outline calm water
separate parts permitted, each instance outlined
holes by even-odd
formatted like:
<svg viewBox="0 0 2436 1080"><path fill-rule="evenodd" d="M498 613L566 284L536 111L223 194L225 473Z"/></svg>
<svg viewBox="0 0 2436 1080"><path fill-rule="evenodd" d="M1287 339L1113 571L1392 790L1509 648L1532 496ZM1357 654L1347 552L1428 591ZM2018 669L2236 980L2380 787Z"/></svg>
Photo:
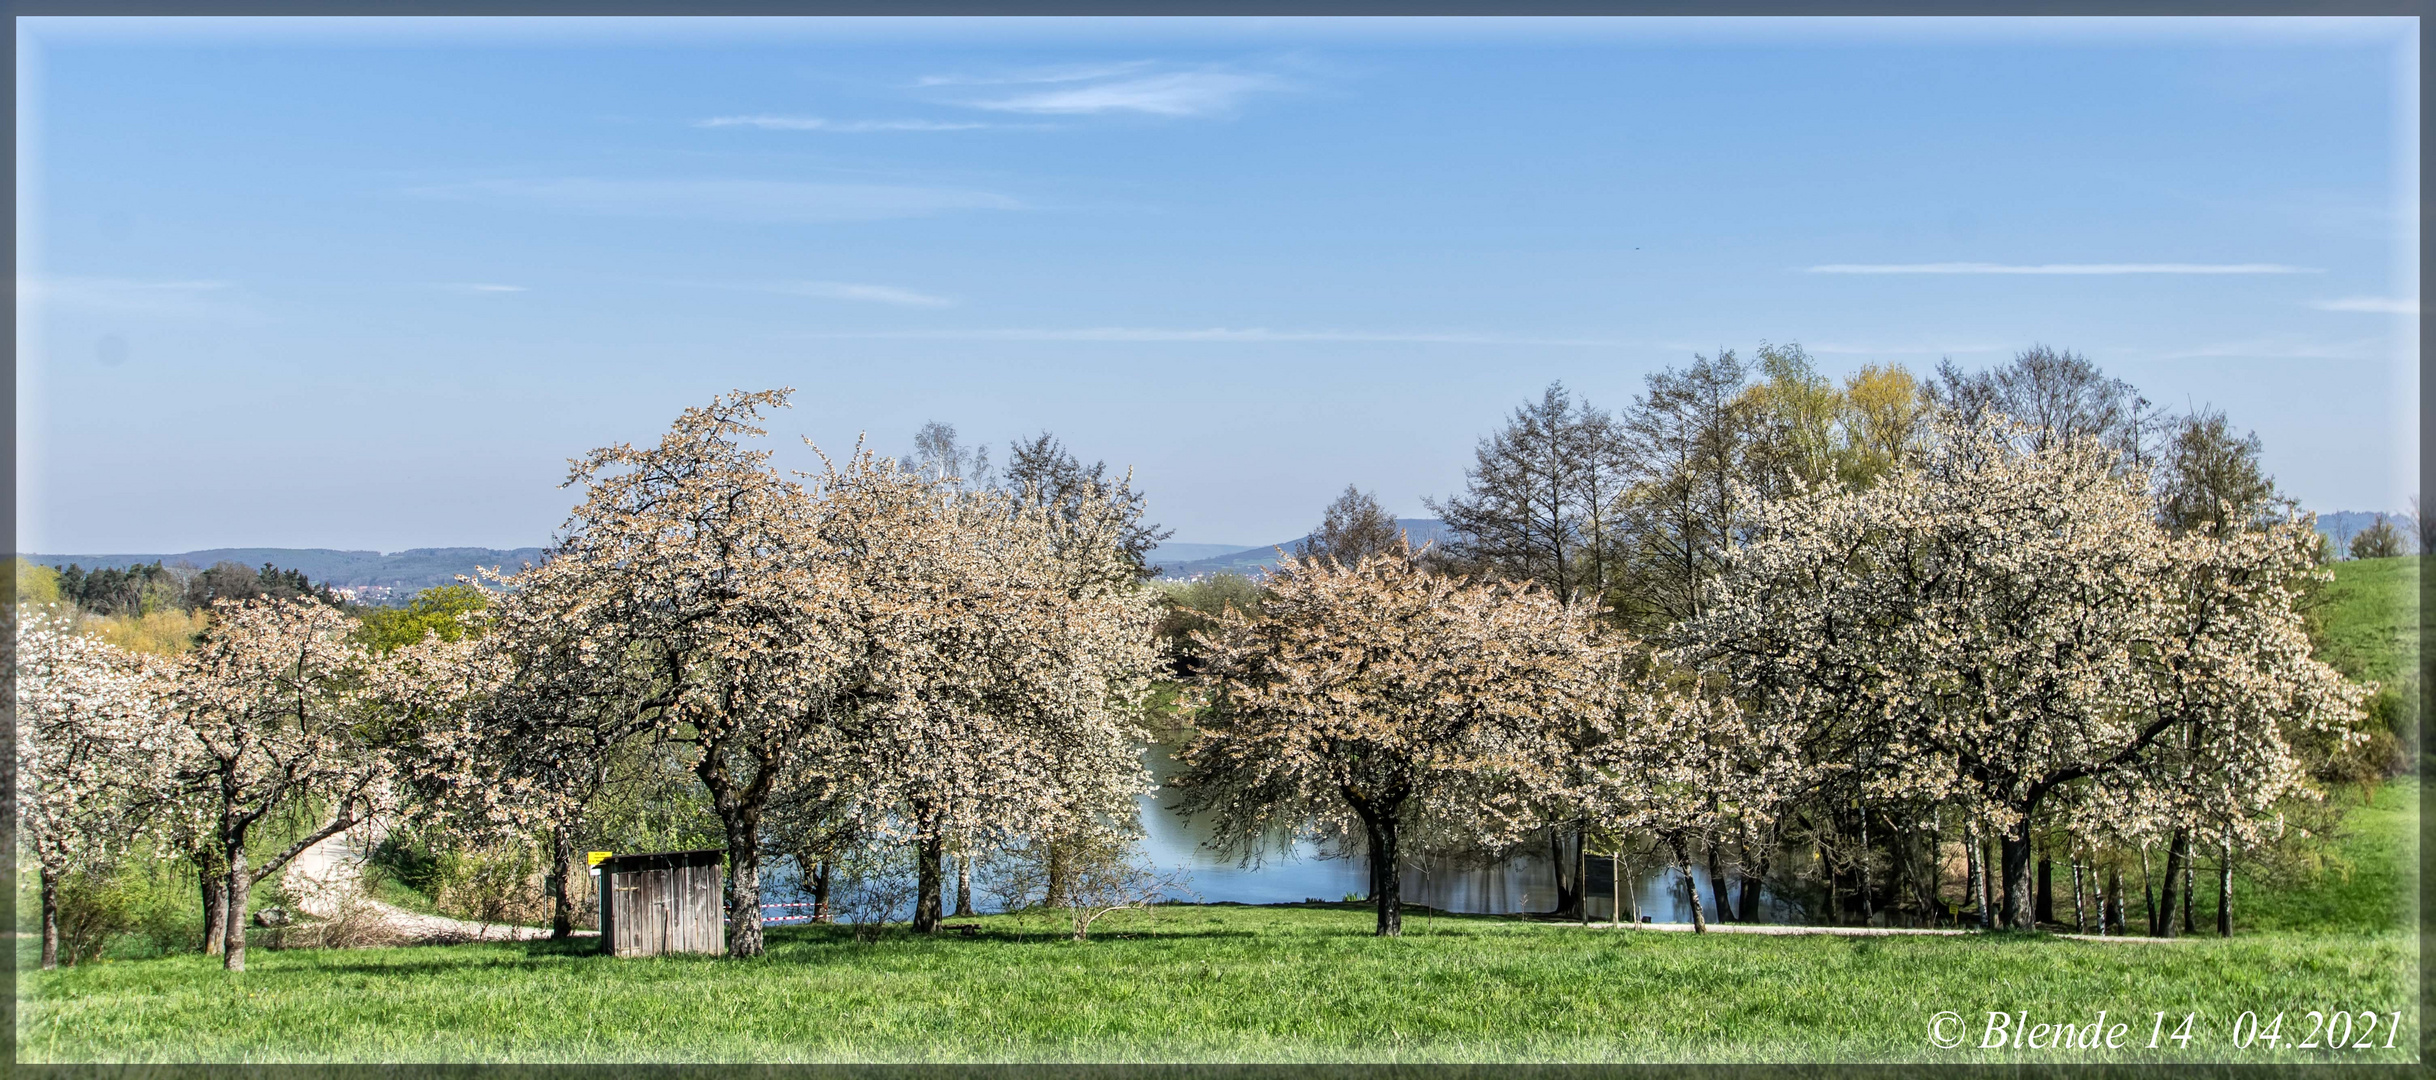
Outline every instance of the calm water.
<svg viewBox="0 0 2436 1080"><path fill-rule="evenodd" d="M1160 786L1140 800L1146 857L1161 869L1185 871L1188 885L1200 902L1276 903L1363 898L1368 892L1367 863L1361 858L1325 858L1307 842L1288 852L1266 851L1258 866L1246 866L1208 849L1208 826L1172 810L1176 794L1163 787L1177 768L1166 746L1152 746L1145 759ZM1403 901L1461 913L1506 914L1550 911L1556 904L1556 882L1552 857L1543 845L1487 867L1457 868L1410 860L1402 868ZM1671 868L1636 868L1628 904L1653 922L1691 922L1680 878ZM775 902L797 901L794 866L779 861L765 865L766 899ZM1606 866L1593 857L1590 918L1603 921L1611 916ZM1693 867L1694 882L1705 903L1711 896L1704 868ZM1763 893L1764 917L1781 918L1784 913ZM976 881L975 906L988 911L987 891ZM795 909L772 908L769 916L802 914ZM895 917L911 918L910 899Z"/></svg>
<svg viewBox="0 0 2436 1080"><path fill-rule="evenodd" d="M1177 768L1166 746L1153 746L1146 758L1154 777L1162 786L1141 800L1147 855L1158 867L1185 870L1200 901L1253 904L1361 898L1369 892L1367 864L1362 858L1324 858L1307 842L1282 855L1272 850L1253 868L1208 850L1209 828L1170 809L1175 796L1163 786ZM1501 863L1479 868L1453 868L1422 861L1406 861L1401 872L1402 900L1453 912L1503 914L1550 911L1556 906L1556 881L1552 856L1543 846ZM1675 871L1653 869L1636 873L1626 903L1654 922L1691 922L1691 915ZM1592 919L1607 919L1611 910L1605 866L1593 866ZM1706 872L1695 866L1695 882L1705 900L1709 896Z"/></svg>

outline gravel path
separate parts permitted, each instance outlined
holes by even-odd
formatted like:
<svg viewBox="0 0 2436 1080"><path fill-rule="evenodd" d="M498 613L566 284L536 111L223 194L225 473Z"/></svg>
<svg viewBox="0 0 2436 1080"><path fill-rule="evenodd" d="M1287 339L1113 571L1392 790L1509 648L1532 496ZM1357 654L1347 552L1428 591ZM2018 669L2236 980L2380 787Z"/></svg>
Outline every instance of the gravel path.
<svg viewBox="0 0 2436 1080"><path fill-rule="evenodd" d="M547 927L481 923L410 911L365 895L360 886L366 857L386 837L386 825L376 822L330 837L298 854L283 874L283 882L302 913L319 919L335 916L353 893L353 902L369 908L388 928L410 941L425 943L479 940L530 940L548 938ZM578 930L577 937L595 932Z"/></svg>
<svg viewBox="0 0 2436 1080"><path fill-rule="evenodd" d="M1885 936L1908 935L1931 936L1955 936L1982 932L1976 930L1946 929L1820 926L1728 923L1707 925L1707 932L1771 935ZM2087 934L2057 933L2049 936L2073 940L2109 943L2161 943L2188 940L2183 938L2164 939L2141 936L2103 936ZM1625 925L1622 929L1693 933L1693 925L1686 923ZM1606 923L1594 921L1589 926L1594 929L1612 928Z"/></svg>

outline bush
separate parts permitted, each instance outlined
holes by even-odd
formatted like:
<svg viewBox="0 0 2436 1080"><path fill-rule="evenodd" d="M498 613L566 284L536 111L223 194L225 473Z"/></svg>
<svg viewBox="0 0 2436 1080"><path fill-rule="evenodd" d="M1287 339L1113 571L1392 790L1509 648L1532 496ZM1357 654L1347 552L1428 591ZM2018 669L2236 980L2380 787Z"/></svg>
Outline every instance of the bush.
<svg viewBox="0 0 2436 1080"><path fill-rule="evenodd" d="M110 876L73 871L57 883L57 894L60 962L71 967L98 955L117 937L137 927L135 908L128 891Z"/></svg>
<svg viewBox="0 0 2436 1080"><path fill-rule="evenodd" d="M367 860L369 867L427 898L435 897L442 884L445 871L442 856L420 837L402 831L389 833L373 851Z"/></svg>
<svg viewBox="0 0 2436 1080"><path fill-rule="evenodd" d="M485 923L537 923L547 918L547 906L542 895L543 866L536 853L528 848L489 852L448 852L441 856L439 877L432 895L435 908L444 914Z"/></svg>

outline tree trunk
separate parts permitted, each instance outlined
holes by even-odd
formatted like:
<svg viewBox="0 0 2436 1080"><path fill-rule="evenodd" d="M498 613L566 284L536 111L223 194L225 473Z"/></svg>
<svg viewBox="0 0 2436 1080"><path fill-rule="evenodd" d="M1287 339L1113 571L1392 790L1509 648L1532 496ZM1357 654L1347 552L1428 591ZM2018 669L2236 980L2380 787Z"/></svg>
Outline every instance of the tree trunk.
<svg viewBox="0 0 2436 1080"><path fill-rule="evenodd" d="M2200 888L2195 885L2197 858L2193 858L2190 849L2190 837L2187 833L2183 838L2183 934L2197 934L2201 926L2190 919L2190 909L2200 894Z"/></svg>
<svg viewBox="0 0 2436 1080"><path fill-rule="evenodd" d="M1579 902L1578 883L1568 881L1569 860L1565 857L1564 828L1551 826L1550 833L1552 868L1556 881L1557 895L1554 909L1548 913L1550 917L1560 918L1572 913L1573 905Z"/></svg>
<svg viewBox="0 0 2436 1080"><path fill-rule="evenodd" d="M1064 907L1070 874L1070 848L1064 837L1052 837L1049 842L1049 865L1047 869L1044 904L1052 909Z"/></svg>
<svg viewBox="0 0 2436 1080"><path fill-rule="evenodd" d="M2109 866L2105 893L2100 905L2100 935L2121 935L2124 930L2124 906L2120 866Z"/></svg>
<svg viewBox="0 0 2436 1080"><path fill-rule="evenodd" d="M1366 823L1376 874L1377 888L1374 900L1377 912L1376 936L1401 936L1400 877L1398 850L1397 823L1392 815L1382 815L1376 823Z"/></svg>
<svg viewBox="0 0 2436 1080"><path fill-rule="evenodd" d="M218 956L229 948L229 890L211 856L198 850L195 854L195 880L202 885L202 956Z"/></svg>
<svg viewBox="0 0 2436 1080"><path fill-rule="evenodd" d="M2002 836L2000 844L2004 889L2002 904L2002 924L2009 929L2031 929L2034 910L2032 892L2032 843L2028 833L2028 815L2015 826L2015 834Z"/></svg>
<svg viewBox="0 0 2436 1080"><path fill-rule="evenodd" d="M2043 850L2038 855L2036 866L2036 875L2034 924L2051 924L2055 923L2053 895L2053 871L2051 856Z"/></svg>
<svg viewBox="0 0 2436 1080"><path fill-rule="evenodd" d="M1864 805L1859 812L1858 832L1859 840L1859 852L1855 865L1855 872L1858 879L1862 924L1866 926L1875 923L1875 904L1874 889L1870 871L1870 859L1872 852L1867 825L1868 810ZM1721 909L1720 916L1722 922L1724 913Z"/></svg>
<svg viewBox="0 0 2436 1080"><path fill-rule="evenodd" d="M248 877L243 841L239 839L228 845L227 866L225 877L226 904L224 946L224 969L231 971L245 971L246 918L251 882Z"/></svg>
<svg viewBox="0 0 2436 1080"><path fill-rule="evenodd" d="M1625 873L1621 858L1621 847L1610 855L1611 867L1611 928L1622 926L1625 914L1623 899L1622 881Z"/></svg>
<svg viewBox="0 0 2436 1080"><path fill-rule="evenodd" d="M40 870L40 893L42 932L40 965L43 970L56 969L58 962L59 940L59 928L56 875L47 867Z"/></svg>
<svg viewBox="0 0 2436 1080"><path fill-rule="evenodd" d="M2150 929L2149 936L2157 936L2158 913L2156 892L2150 872L2147 843L2141 844L2141 866L2146 914Z"/></svg>
<svg viewBox="0 0 2436 1080"><path fill-rule="evenodd" d="M953 918L975 917L971 902L971 859L969 853L960 851L956 859L957 873L956 902Z"/></svg>
<svg viewBox="0 0 2436 1080"><path fill-rule="evenodd" d="M1966 827L1965 845L1966 849L1967 899L1974 907L1976 925L1983 930L1989 929L1991 924L1985 868L1982 856L1982 847L1976 825Z"/></svg>
<svg viewBox="0 0 2436 1080"><path fill-rule="evenodd" d="M2176 936L2175 920L2181 883L2186 876L2187 836L2183 830L2178 829L2173 833L2169 848L2162 900L2151 936L2169 938Z"/></svg>
<svg viewBox="0 0 2436 1080"><path fill-rule="evenodd" d="M2083 865L2076 850L2070 856L2076 933L2087 933L2087 926L2085 896L2083 881Z"/></svg>
<svg viewBox="0 0 2436 1080"><path fill-rule="evenodd" d="M833 921L830 903L832 888L833 863L828 857L818 859L812 876L814 912L811 920L816 923L828 923Z"/></svg>
<svg viewBox="0 0 2436 1080"><path fill-rule="evenodd" d="M1587 831L1577 832L1579 842L1576 847L1576 874L1577 888L1581 895L1578 907L1580 924L1585 927L1589 925L1587 894L1587 872L1588 866Z"/></svg>
<svg viewBox="0 0 2436 1080"><path fill-rule="evenodd" d="M1734 922L1759 922L1759 894L1763 880L1769 880L1769 854L1773 849L1771 834L1751 834L1750 830L1738 835L1742 856L1742 885L1737 896L1738 907L1734 911Z"/></svg>
<svg viewBox="0 0 2436 1080"><path fill-rule="evenodd" d="M563 827L553 829L552 852L552 867L547 884L555 896L552 913L550 938L556 942L570 939L573 931L574 907L569 885L572 879L571 868L574 858L571 839Z"/></svg>
<svg viewBox="0 0 2436 1080"><path fill-rule="evenodd" d="M2217 931L2220 937L2231 937L2231 912L2232 856L2230 845L2226 844L2219 870L2219 891L2217 911Z"/></svg>
<svg viewBox="0 0 2436 1080"><path fill-rule="evenodd" d="M1733 908L1729 894L1727 879L1721 869L1718 858L1718 843L1712 842L1707 845L1706 858L1712 892L1718 911L1718 922L1732 921Z"/></svg>
<svg viewBox="0 0 2436 1080"><path fill-rule="evenodd" d="M724 815L729 867L729 890L727 919L728 955L735 958L759 957L765 950L759 882L758 813L748 815Z"/></svg>
<svg viewBox="0 0 2436 1080"><path fill-rule="evenodd" d="M1695 933L1705 934L1706 924L1700 899L1692 873L1690 859L1685 846L1679 837L1669 838L1669 843L1674 853L1676 866L1683 882L1683 892L1690 905Z"/></svg>
<svg viewBox="0 0 2436 1080"><path fill-rule="evenodd" d="M935 832L917 842L917 894L911 929L918 933L937 933L941 920L944 841Z"/></svg>

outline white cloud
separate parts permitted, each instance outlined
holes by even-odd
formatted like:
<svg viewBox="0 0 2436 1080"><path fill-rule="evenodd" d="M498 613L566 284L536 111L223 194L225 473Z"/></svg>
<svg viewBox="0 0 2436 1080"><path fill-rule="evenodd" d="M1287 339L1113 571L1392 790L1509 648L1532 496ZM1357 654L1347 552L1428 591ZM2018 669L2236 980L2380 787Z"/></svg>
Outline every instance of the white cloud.
<svg viewBox="0 0 2436 1080"><path fill-rule="evenodd" d="M444 289L461 292L489 294L510 293L518 293L528 291L527 287L514 285L486 283L446 283L439 286Z"/></svg>
<svg viewBox="0 0 2436 1080"><path fill-rule="evenodd" d="M1168 73L1064 89L1049 90L993 100L967 102L974 107L1000 111L1040 114L1089 114L1127 112L1176 117L1210 115L1230 111L1244 98L1254 93L1286 89L1284 82L1266 75L1210 71Z"/></svg>
<svg viewBox="0 0 2436 1080"><path fill-rule="evenodd" d="M936 330L852 332L813 334L814 338L1153 343L1176 342L1264 343L1333 342L1624 347L1635 343L1612 339L1554 338L1483 334L1377 331L1281 331L1258 328L1208 328L1202 329L1103 327L1099 328Z"/></svg>
<svg viewBox="0 0 2436 1080"><path fill-rule="evenodd" d="M2308 341L2280 338L2215 343L2179 348L2157 349L2127 348L2105 350L2108 354L2133 359L2175 360L2198 359L2236 359L2386 361L2393 355L2393 343L2383 338L2369 338L2339 342Z"/></svg>
<svg viewBox="0 0 2436 1080"><path fill-rule="evenodd" d="M939 187L740 180L611 180L587 178L480 181L411 189L410 193L428 197L526 205L563 212L619 216L683 218L760 222L819 223L929 216L956 210L1020 209L1023 204L1008 196L984 191Z"/></svg>
<svg viewBox="0 0 2436 1080"><path fill-rule="evenodd" d="M919 87L969 85L998 85L1049 84L1084 81L1107 78L1142 70L1153 65L1153 61L1127 61L1119 63L1072 65L1031 69L1025 71L989 76L949 75L925 76L914 84Z"/></svg>
<svg viewBox="0 0 2436 1080"><path fill-rule="evenodd" d="M775 287L773 291L816 298L876 303L912 307L951 307L955 301L947 298L890 286L833 282L800 282Z"/></svg>
<svg viewBox="0 0 2436 1080"><path fill-rule="evenodd" d="M2283 274L2322 273L2322 269L2263 263L2223 264L2162 263L2054 264L2021 265L1971 262L1942 262L1913 264L1829 264L1807 267L1805 272L1837 274L1950 274L2084 275L2171 274L2223 275L2228 274Z"/></svg>
<svg viewBox="0 0 2436 1080"><path fill-rule="evenodd" d="M150 280L68 276L60 277L21 277L17 284L19 304L28 307L122 315L208 316L232 314L235 310L217 296L233 288L230 282L207 280Z"/></svg>
<svg viewBox="0 0 2436 1080"><path fill-rule="evenodd" d="M700 127L749 127L767 130L814 131L853 133L887 131L953 131L979 129L997 126L978 122L959 122L912 119L900 120L837 121L814 117L796 117L769 115L711 117L695 124Z"/></svg>
<svg viewBox="0 0 2436 1080"><path fill-rule="evenodd" d="M1973 344L1942 346L1880 346L1827 343L1803 344L1804 351L1824 355L1943 355L2006 352L2008 347L1999 345Z"/></svg>
<svg viewBox="0 0 2436 1080"><path fill-rule="evenodd" d="M2416 315L2420 312L2417 298L2356 297L2332 300L2318 301L2309 304L2312 308L2325 311Z"/></svg>

